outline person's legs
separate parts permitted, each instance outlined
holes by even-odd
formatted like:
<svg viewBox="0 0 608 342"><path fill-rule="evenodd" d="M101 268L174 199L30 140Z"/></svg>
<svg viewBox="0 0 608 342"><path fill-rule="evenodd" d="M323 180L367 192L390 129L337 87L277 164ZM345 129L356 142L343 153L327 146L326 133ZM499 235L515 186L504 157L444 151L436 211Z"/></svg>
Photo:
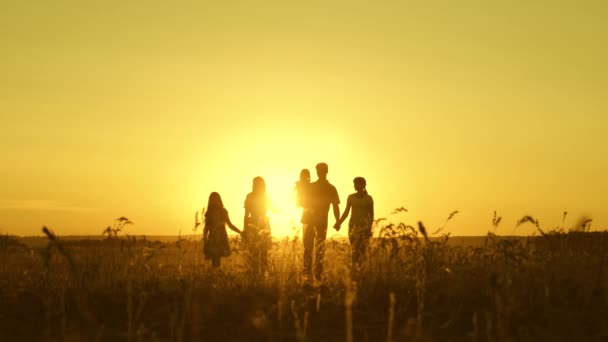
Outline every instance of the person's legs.
<svg viewBox="0 0 608 342"><path fill-rule="evenodd" d="M369 240L371 236L367 231L362 230L357 227L353 227L349 234L349 240L351 244L352 263L352 267L353 271L358 271L364 259L367 248L368 248Z"/></svg>
<svg viewBox="0 0 608 342"><path fill-rule="evenodd" d="M358 240L355 234L355 232L351 231L351 228L349 228L349 235L348 233L351 250L351 268L353 271L355 270L357 257Z"/></svg>
<svg viewBox="0 0 608 342"><path fill-rule="evenodd" d="M272 247L272 240L270 227L270 223L268 218L264 218L262 221L262 228L260 231L260 235L261 241L260 239L261 257L260 261L261 263L261 275L264 275L265 272L268 271L269 265L269 254Z"/></svg>
<svg viewBox="0 0 608 342"><path fill-rule="evenodd" d="M315 276L319 281L324 269L323 265L324 261L325 245L327 233L327 224L320 224L315 227L315 234L314 241L315 253L314 270Z"/></svg>
<svg viewBox="0 0 608 342"><path fill-rule="evenodd" d="M303 224L303 236L304 254L303 256L304 272L306 276L312 276L312 259L314 247L315 230L314 227L309 224Z"/></svg>
<svg viewBox="0 0 608 342"><path fill-rule="evenodd" d="M361 238L360 243L360 252L358 256L358 262L360 266L364 261L365 263L365 258L366 258L371 236L370 234L367 234Z"/></svg>
<svg viewBox="0 0 608 342"><path fill-rule="evenodd" d="M214 257L212 260L212 265L214 268L218 268L220 265L220 257Z"/></svg>

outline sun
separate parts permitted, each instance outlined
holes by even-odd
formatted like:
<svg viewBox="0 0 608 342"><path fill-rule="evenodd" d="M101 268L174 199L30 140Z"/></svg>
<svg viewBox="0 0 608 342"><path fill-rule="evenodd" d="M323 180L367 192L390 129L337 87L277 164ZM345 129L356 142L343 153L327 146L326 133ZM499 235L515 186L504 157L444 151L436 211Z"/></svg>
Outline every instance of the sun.
<svg viewBox="0 0 608 342"><path fill-rule="evenodd" d="M267 186L267 194L269 199L268 212L268 216L271 221L272 236L279 237L292 236L298 233L301 228L300 217L301 219L301 209L297 208L295 202L295 193L294 188L295 184L295 180L293 176L281 175L270 175L265 178Z"/></svg>

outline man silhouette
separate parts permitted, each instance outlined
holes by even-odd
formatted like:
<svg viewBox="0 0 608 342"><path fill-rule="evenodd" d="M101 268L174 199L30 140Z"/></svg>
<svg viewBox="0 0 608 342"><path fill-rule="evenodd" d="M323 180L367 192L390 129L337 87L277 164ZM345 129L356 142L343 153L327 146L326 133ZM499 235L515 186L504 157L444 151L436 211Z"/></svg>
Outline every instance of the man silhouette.
<svg viewBox="0 0 608 342"><path fill-rule="evenodd" d="M339 197L336 188L327 181L328 165L325 163L320 163L316 165L316 169L318 180L310 184L310 189L312 212L310 224L305 227L303 239L304 247L304 271L307 276L312 276L314 271L315 278L319 281L323 271L323 262L328 225L328 215L330 204L333 206L333 212L336 222L340 220ZM313 266L313 250L315 255Z"/></svg>

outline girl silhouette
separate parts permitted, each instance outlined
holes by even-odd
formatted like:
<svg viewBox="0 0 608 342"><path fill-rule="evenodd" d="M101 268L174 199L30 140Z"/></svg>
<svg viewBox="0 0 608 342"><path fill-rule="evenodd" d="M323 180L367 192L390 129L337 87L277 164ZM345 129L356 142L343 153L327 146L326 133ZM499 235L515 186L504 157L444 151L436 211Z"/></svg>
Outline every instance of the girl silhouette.
<svg viewBox="0 0 608 342"><path fill-rule="evenodd" d="M203 232L203 238L204 254L206 259L211 259L213 267L219 267L221 257L227 257L231 254L226 228L226 224L232 230L241 235L241 231L235 226L231 222L227 211L224 207L221 197L218 192L212 192L209 197L208 201L207 210L205 213L205 224Z"/></svg>
<svg viewBox="0 0 608 342"><path fill-rule="evenodd" d="M352 214L349 223L349 229L348 233L352 251L352 263L355 270L359 267L372 235L372 226L374 218L374 203L372 197L366 192L366 180L362 177L356 177L353 181L356 192L348 196L345 210L339 221L334 226L338 231L342 223L348 216L352 207Z"/></svg>

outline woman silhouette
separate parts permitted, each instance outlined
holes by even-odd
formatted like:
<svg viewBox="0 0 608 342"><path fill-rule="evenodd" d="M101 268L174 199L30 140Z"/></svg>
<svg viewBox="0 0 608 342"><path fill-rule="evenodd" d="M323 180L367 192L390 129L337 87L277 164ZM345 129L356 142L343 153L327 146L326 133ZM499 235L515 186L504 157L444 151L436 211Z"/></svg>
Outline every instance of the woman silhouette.
<svg viewBox="0 0 608 342"><path fill-rule="evenodd" d="M212 192L209 197L208 201L207 210L205 213L205 224L203 232L203 238L204 254L206 259L211 259L213 267L219 267L221 257L226 257L230 255L230 250L226 228L226 224L232 230L241 235L241 231L235 226L231 222L227 211L224 207L221 197L218 192Z"/></svg>
<svg viewBox="0 0 608 342"><path fill-rule="evenodd" d="M252 191L246 197L244 207L245 208L243 238L251 268L257 273L262 274L266 269L268 261L268 253L272 245L270 226L267 215L268 198L266 192L266 184L263 178L258 176L253 179Z"/></svg>

